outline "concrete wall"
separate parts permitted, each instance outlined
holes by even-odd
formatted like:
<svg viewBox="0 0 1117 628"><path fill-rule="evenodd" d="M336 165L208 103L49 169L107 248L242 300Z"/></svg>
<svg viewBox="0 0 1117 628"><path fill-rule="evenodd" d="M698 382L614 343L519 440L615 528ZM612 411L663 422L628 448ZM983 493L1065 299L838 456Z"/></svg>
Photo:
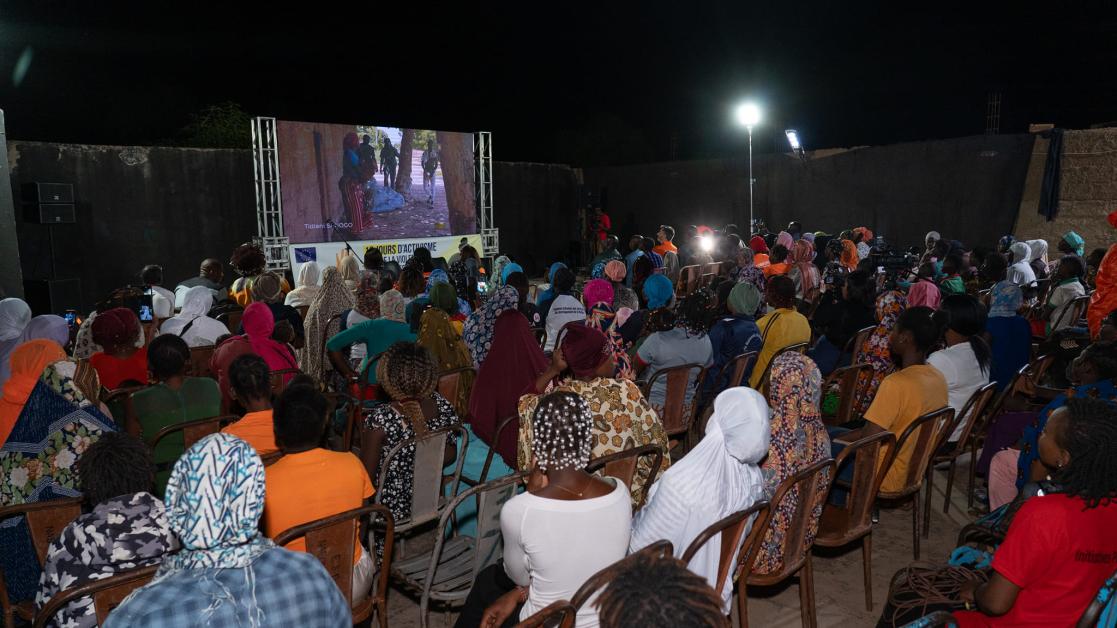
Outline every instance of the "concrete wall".
<svg viewBox="0 0 1117 628"><path fill-rule="evenodd" d="M541 276L551 263L558 260L569 260L571 250L578 251L580 246L580 227L577 196L580 174L578 170L563 165L528 163L494 162L493 182L494 220L500 229L501 251L509 255L524 267L530 277Z"/></svg>
<svg viewBox="0 0 1117 628"><path fill-rule="evenodd" d="M1037 139L1014 233L1018 239L1044 239L1048 241L1051 254L1055 255L1056 243L1066 231L1074 230L1086 240L1086 253L1095 248L1106 248L1117 239L1117 235L1106 220L1107 214L1117 209L1117 128L1066 131L1064 138L1061 172L1060 199L1056 220L1048 222L1038 211L1039 192L1047 151L1047 140Z"/></svg>

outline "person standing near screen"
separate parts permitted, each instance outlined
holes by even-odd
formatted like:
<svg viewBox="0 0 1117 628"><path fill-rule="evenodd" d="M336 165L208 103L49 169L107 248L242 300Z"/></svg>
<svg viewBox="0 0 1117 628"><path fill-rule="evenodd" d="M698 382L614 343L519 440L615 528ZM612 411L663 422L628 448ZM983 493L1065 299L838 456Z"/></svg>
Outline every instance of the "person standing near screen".
<svg viewBox="0 0 1117 628"><path fill-rule="evenodd" d="M424 151L421 157L421 163L423 170L423 188L428 194L428 202L433 205L434 201L435 185L434 177L439 164L439 154L437 146L433 140L428 140L427 147Z"/></svg>
<svg viewBox="0 0 1117 628"><path fill-rule="evenodd" d="M396 172L398 165L399 152L392 144L390 138L385 137L383 146L380 152L381 171L384 175L384 186L394 188L395 186Z"/></svg>

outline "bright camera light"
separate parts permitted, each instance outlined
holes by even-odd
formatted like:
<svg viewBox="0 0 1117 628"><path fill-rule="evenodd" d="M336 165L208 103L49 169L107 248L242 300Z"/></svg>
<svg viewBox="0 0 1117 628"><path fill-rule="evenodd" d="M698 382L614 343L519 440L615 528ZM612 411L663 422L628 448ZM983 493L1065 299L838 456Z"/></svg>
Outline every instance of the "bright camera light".
<svg viewBox="0 0 1117 628"><path fill-rule="evenodd" d="M786 136L793 151L798 151L801 149L801 145L799 137L797 131L793 129L789 129L785 131Z"/></svg>
<svg viewBox="0 0 1117 628"><path fill-rule="evenodd" d="M747 102L738 107L736 113L739 123L744 126L751 128L759 123L761 117L761 113L759 107L755 103Z"/></svg>
<svg viewBox="0 0 1117 628"><path fill-rule="evenodd" d="M713 250L714 246L714 242L711 236L706 235L700 237L700 245L703 251L709 252Z"/></svg>

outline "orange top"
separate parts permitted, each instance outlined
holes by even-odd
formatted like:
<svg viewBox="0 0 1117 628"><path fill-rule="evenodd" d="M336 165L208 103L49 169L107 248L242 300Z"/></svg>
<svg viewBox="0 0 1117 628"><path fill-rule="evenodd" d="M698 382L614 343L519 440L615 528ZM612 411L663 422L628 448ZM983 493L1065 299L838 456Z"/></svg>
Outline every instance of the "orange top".
<svg viewBox="0 0 1117 628"><path fill-rule="evenodd" d="M764 253L758 253L754 255L753 262L755 267L763 269L767 267L770 262L769 255Z"/></svg>
<svg viewBox="0 0 1117 628"><path fill-rule="evenodd" d="M778 263L770 263L767 267L763 268L763 272L766 278L776 275L783 275L787 274L790 268L789 264L785 262Z"/></svg>
<svg viewBox="0 0 1117 628"><path fill-rule="evenodd" d="M272 409L248 413L238 421L225 427L221 431L239 438L249 443L256 450L258 455L263 455L277 451L279 447L275 444Z"/></svg>
<svg viewBox="0 0 1117 628"><path fill-rule="evenodd" d="M351 453L316 448L308 451L286 455L266 469L266 486L264 518L265 533L270 539L293 527L361 507L375 492L367 472L359 459ZM287 550L306 551L305 538L299 538L286 545ZM360 558L361 548L358 529L358 538L355 546L354 563Z"/></svg>
<svg viewBox="0 0 1117 628"><path fill-rule="evenodd" d="M66 354L60 345L48 339L36 339L18 345L9 358L11 367L9 379L3 384L3 395L0 399L0 445L4 444L11 433L26 403L45 369L52 363L66 359Z"/></svg>
<svg viewBox="0 0 1117 628"><path fill-rule="evenodd" d="M676 253L679 252L677 248L672 242L668 241L659 244L653 247L653 251L662 256L668 251Z"/></svg>

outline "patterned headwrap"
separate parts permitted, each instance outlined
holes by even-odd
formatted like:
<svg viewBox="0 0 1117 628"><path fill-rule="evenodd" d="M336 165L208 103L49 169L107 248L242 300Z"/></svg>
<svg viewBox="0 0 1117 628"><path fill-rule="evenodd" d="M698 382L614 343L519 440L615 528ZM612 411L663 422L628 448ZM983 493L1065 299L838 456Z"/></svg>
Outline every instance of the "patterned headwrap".
<svg viewBox="0 0 1117 628"><path fill-rule="evenodd" d="M164 501L169 512L169 524L184 546L180 552L165 557L157 575L160 578L185 569L224 568L246 568L260 554L274 547L272 541L259 533L258 524L264 508L265 486L264 466L255 450L245 441L223 432L207 436L195 444L178 459L168 482Z"/></svg>
<svg viewBox="0 0 1117 628"><path fill-rule="evenodd" d="M492 276L496 287L498 288L503 285L504 281L503 269L512 261L505 255L500 255L494 260L492 272Z"/></svg>
<svg viewBox="0 0 1117 628"><path fill-rule="evenodd" d="M1008 252L1012 246L1016 241L1015 237L1010 234L1001 237L998 242L998 247L1001 252Z"/></svg>
<svg viewBox="0 0 1117 628"><path fill-rule="evenodd" d="M405 306L402 294L397 290L392 289L380 295L379 300L380 313L382 318L398 322L406 322L405 317Z"/></svg>
<svg viewBox="0 0 1117 628"><path fill-rule="evenodd" d="M1023 293L1018 285L1006 280L998 282L992 289L990 295L990 305L988 317L1015 317L1023 303Z"/></svg>
<svg viewBox="0 0 1117 628"><path fill-rule="evenodd" d="M361 279L356 291L356 309L359 313L367 318L372 319L379 318L381 314L380 304L379 285L380 274L366 271L361 274Z"/></svg>
<svg viewBox="0 0 1117 628"><path fill-rule="evenodd" d="M88 361L77 362L67 359L55 362L46 367L40 379L55 392L76 406L83 407L92 405L97 401L100 390L100 382L97 372Z"/></svg>
<svg viewBox="0 0 1117 628"><path fill-rule="evenodd" d="M608 281L603 279L595 279L586 283L583 289L583 301L587 307L592 307L601 303L611 304L613 301L614 292L612 284Z"/></svg>
<svg viewBox="0 0 1117 628"><path fill-rule="evenodd" d="M437 268L430 273L422 296L429 297L432 286L439 284L450 284L450 279L447 272Z"/></svg>
<svg viewBox="0 0 1117 628"><path fill-rule="evenodd" d="M776 239L776 245L782 245L790 251L794 245L794 240L790 233L784 231L780 231Z"/></svg>
<svg viewBox="0 0 1117 628"><path fill-rule="evenodd" d="M283 297L282 288L283 280L281 276L274 272L270 271L261 274L252 280L252 292L253 300L265 303L276 303Z"/></svg>
<svg viewBox="0 0 1117 628"><path fill-rule="evenodd" d="M604 274L611 282L619 282L623 281L627 274L627 269L624 262L620 260L611 260L604 266Z"/></svg>
<svg viewBox="0 0 1117 628"><path fill-rule="evenodd" d="M879 323L860 348L862 360L873 366L871 371L860 373L858 387L861 392L857 400L857 411L864 413L875 396L880 383L886 375L890 373L893 367L890 350L890 334L897 321L907 306L906 297L901 292L893 290L880 294L876 300L876 317Z"/></svg>
<svg viewBox="0 0 1117 628"><path fill-rule="evenodd" d="M519 304L519 291L514 287L505 285L493 294L486 303L471 314L464 324L463 333L465 342L478 368L483 363L492 345L494 328L498 317L505 311L517 309Z"/></svg>

